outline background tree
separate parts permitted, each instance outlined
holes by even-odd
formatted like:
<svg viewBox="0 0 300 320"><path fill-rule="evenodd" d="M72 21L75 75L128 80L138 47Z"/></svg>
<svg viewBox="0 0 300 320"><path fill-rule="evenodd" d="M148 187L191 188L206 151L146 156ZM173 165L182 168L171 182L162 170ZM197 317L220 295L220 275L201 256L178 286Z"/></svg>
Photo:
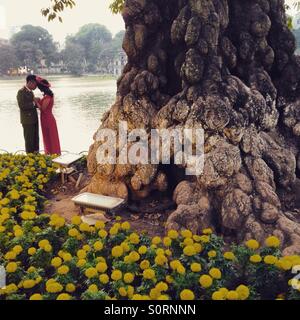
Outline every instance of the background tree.
<svg viewBox="0 0 300 320"><path fill-rule="evenodd" d="M92 72L96 70L96 66L98 62L98 56L107 46L111 44L112 40L112 35L110 31L104 26L99 24L88 24L81 27L80 29L75 35L68 38L68 42L72 42L72 43L80 45L84 50L84 54L88 69L88 71Z"/></svg>
<svg viewBox="0 0 300 320"><path fill-rule="evenodd" d="M16 55L15 49L14 48L11 44L2 42L0 40L0 58L1 56L0 63L0 74L1 74L5 75L9 69L18 66L18 61Z"/></svg>
<svg viewBox="0 0 300 320"><path fill-rule="evenodd" d="M45 58L48 67L52 62L56 62L58 59L58 49L56 44L54 43L53 38L45 28L28 25L24 25L18 33L14 34L11 39L11 43L15 48L17 57L21 64L25 65L32 68L37 66L41 61L41 59Z"/></svg>
<svg viewBox="0 0 300 320"><path fill-rule="evenodd" d="M73 43L72 41L67 41L65 49L62 51L61 55L63 59L64 63L65 66L68 71L75 75L80 75L85 71L86 67L85 55L85 51L84 47L77 43Z"/></svg>

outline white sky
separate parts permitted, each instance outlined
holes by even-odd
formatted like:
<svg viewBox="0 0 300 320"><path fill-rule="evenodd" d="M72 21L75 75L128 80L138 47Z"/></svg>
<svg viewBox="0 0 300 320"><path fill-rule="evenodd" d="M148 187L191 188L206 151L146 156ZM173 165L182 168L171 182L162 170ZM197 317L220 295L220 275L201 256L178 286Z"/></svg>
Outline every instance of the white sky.
<svg viewBox="0 0 300 320"><path fill-rule="evenodd" d="M7 38L9 35L9 28L15 26L21 26L25 24L30 24L46 28L53 36L56 41L63 42L66 35L76 33L81 26L88 23L99 23L104 25L114 34L125 29L123 20L120 14L118 15L114 15L110 12L109 7L111 0L76 0L77 5L72 10L68 9L62 14L63 20L63 24L58 21L48 22L46 18L41 15L41 9L48 6L51 0L0 0L0 38Z"/></svg>

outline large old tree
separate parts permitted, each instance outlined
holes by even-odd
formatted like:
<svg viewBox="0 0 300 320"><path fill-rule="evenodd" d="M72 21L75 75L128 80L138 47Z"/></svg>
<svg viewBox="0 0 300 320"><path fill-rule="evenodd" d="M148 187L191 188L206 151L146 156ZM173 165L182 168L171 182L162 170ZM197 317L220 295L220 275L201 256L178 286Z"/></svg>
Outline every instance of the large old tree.
<svg viewBox="0 0 300 320"><path fill-rule="evenodd" d="M205 129L205 160L204 173L198 177L185 176L182 168L172 165L102 165L97 162L96 155L100 142L95 141L90 150L88 161L89 170L94 175L88 190L92 192L124 197L130 202L149 197L156 192L170 192L178 208L168 217L167 228L188 228L195 232L212 225L217 231L236 238L237 242L253 237L262 241L269 233L278 236L284 245L286 254L300 253L300 226L296 209L300 201L300 162L299 151L300 123L300 63L294 54L295 40L287 25L284 0L127 0L122 11L126 29L123 45L128 57L128 62L118 82L117 98L115 103L103 118L101 128L118 129L119 120L128 121L129 129L138 128L171 128L196 127Z"/></svg>

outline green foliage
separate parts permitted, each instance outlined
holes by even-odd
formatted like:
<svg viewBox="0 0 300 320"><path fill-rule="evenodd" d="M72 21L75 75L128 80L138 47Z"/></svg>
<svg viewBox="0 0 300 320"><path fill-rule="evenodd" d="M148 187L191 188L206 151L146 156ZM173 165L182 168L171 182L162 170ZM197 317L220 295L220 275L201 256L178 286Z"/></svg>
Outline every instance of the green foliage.
<svg viewBox="0 0 300 320"><path fill-rule="evenodd" d="M7 74L7 71L11 68L16 67L14 66L18 65L18 60L16 55L16 51L14 47L10 44L0 43L0 58L1 56L0 63L0 74Z"/></svg>
<svg viewBox="0 0 300 320"><path fill-rule="evenodd" d="M53 38L45 28L28 25L24 25L20 32L16 33L11 39L11 43L14 48L16 56L20 63L29 67L33 67L40 63L40 60L44 58L46 59L46 64L50 66L50 63L58 60L58 52L57 45L54 43Z"/></svg>
<svg viewBox="0 0 300 320"><path fill-rule="evenodd" d="M111 11L115 14L117 14L121 12L124 6L125 0L114 0L110 6Z"/></svg>
<svg viewBox="0 0 300 320"><path fill-rule="evenodd" d="M63 21L61 16L59 15L66 9L71 9L76 5L76 1L72 0L50 0L50 5L47 7L42 9L41 11L43 16L47 17L48 21L52 21L56 19L57 19L61 22ZM123 8L125 0L113 0L113 1L110 6L112 13L117 14L121 12Z"/></svg>

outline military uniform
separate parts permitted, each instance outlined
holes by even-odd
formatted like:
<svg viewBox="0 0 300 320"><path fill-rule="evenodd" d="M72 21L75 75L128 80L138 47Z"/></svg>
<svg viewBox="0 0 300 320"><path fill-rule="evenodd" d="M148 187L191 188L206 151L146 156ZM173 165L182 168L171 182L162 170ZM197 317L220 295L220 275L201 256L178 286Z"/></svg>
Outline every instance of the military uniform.
<svg viewBox="0 0 300 320"><path fill-rule="evenodd" d="M24 87L18 91L17 98L18 103L20 110L20 117L21 123L23 127L23 131L24 135L26 152L29 153L39 152L39 134L38 117L37 110L34 104L34 96L33 92L26 87Z"/></svg>

